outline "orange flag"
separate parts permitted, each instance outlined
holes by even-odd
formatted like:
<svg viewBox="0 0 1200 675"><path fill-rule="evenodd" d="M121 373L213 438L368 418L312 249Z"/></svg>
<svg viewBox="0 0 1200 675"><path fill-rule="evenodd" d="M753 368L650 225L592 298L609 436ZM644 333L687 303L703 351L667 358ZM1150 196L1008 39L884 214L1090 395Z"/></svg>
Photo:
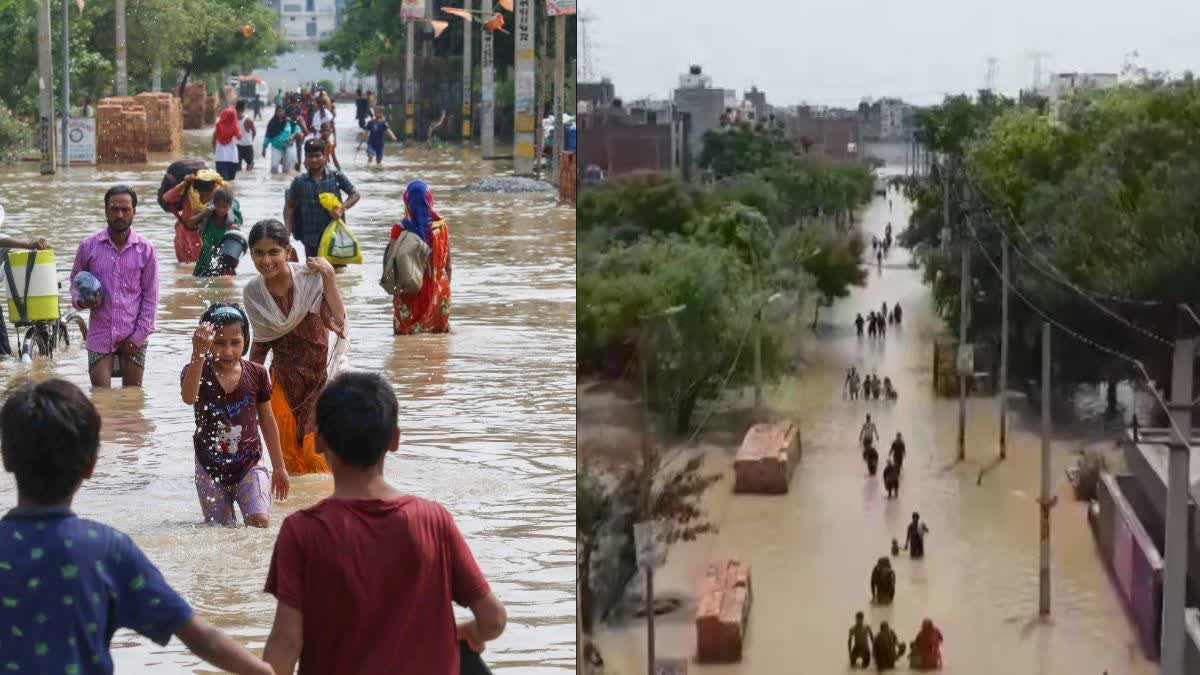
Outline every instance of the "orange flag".
<svg viewBox="0 0 1200 675"><path fill-rule="evenodd" d="M491 31L501 30L503 33L504 19L502 14L496 14L492 19L484 24L484 29Z"/></svg>
<svg viewBox="0 0 1200 675"><path fill-rule="evenodd" d="M474 17L472 13L464 9L447 7L443 7L442 11L455 16L471 21Z"/></svg>
<svg viewBox="0 0 1200 675"><path fill-rule="evenodd" d="M510 12L514 12L514 5L513 0L498 0L497 4L502 8Z"/></svg>

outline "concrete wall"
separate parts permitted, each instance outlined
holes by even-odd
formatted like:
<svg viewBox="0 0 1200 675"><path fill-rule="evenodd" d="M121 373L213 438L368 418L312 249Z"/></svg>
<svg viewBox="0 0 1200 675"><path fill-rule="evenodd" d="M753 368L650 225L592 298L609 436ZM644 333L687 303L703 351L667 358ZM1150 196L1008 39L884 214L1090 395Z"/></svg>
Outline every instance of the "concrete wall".
<svg viewBox="0 0 1200 675"><path fill-rule="evenodd" d="M647 125L643 126L597 126L581 128L578 137L578 162L581 169L593 164L603 168L611 177L641 171L669 173L672 169L671 125Z"/></svg>
<svg viewBox="0 0 1200 675"><path fill-rule="evenodd" d="M813 144L809 149L809 154L818 154L837 159L856 159L862 156L862 146L861 127L857 117L849 118L817 117L802 114L788 117L786 121L787 132L790 139L800 145L803 139L811 140ZM848 148L851 143L856 144L856 151L852 153Z"/></svg>

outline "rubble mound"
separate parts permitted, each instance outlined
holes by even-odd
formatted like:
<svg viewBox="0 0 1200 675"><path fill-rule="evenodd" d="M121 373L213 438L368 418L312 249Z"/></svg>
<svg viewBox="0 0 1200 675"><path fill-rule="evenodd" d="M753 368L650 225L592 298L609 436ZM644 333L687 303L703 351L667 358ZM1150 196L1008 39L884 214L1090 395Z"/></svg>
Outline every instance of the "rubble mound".
<svg viewBox="0 0 1200 675"><path fill-rule="evenodd" d="M554 192L555 188L552 184L536 179L525 177L503 176L494 176L466 185L463 189L471 192L504 193L510 194L527 193Z"/></svg>

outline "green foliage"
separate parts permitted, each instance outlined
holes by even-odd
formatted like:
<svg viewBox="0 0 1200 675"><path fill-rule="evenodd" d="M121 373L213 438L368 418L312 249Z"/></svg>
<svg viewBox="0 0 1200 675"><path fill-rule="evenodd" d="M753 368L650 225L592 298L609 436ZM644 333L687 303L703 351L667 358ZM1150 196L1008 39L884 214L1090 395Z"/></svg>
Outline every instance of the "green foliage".
<svg viewBox="0 0 1200 675"><path fill-rule="evenodd" d="M29 127L16 119L3 103L0 103L0 159L8 161L16 159L16 155L33 144L33 136Z"/></svg>
<svg viewBox="0 0 1200 675"><path fill-rule="evenodd" d="M795 156L796 150L779 129L762 130L739 125L706 132L703 139L703 146L699 162L701 168L710 169L717 178L750 173L781 160Z"/></svg>
<svg viewBox="0 0 1200 675"><path fill-rule="evenodd" d="M336 91L336 87L332 80L324 79L317 83L319 89L323 89L332 96Z"/></svg>

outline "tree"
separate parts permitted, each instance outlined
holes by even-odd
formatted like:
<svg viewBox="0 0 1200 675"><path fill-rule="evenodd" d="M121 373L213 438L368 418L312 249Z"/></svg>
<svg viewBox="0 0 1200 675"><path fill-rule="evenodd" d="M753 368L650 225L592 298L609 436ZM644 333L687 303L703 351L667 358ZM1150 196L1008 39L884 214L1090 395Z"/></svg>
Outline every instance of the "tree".
<svg viewBox="0 0 1200 675"><path fill-rule="evenodd" d="M717 178L750 173L781 160L795 155L795 148L779 129L762 129L736 126L705 132L699 164L702 168L710 169Z"/></svg>

